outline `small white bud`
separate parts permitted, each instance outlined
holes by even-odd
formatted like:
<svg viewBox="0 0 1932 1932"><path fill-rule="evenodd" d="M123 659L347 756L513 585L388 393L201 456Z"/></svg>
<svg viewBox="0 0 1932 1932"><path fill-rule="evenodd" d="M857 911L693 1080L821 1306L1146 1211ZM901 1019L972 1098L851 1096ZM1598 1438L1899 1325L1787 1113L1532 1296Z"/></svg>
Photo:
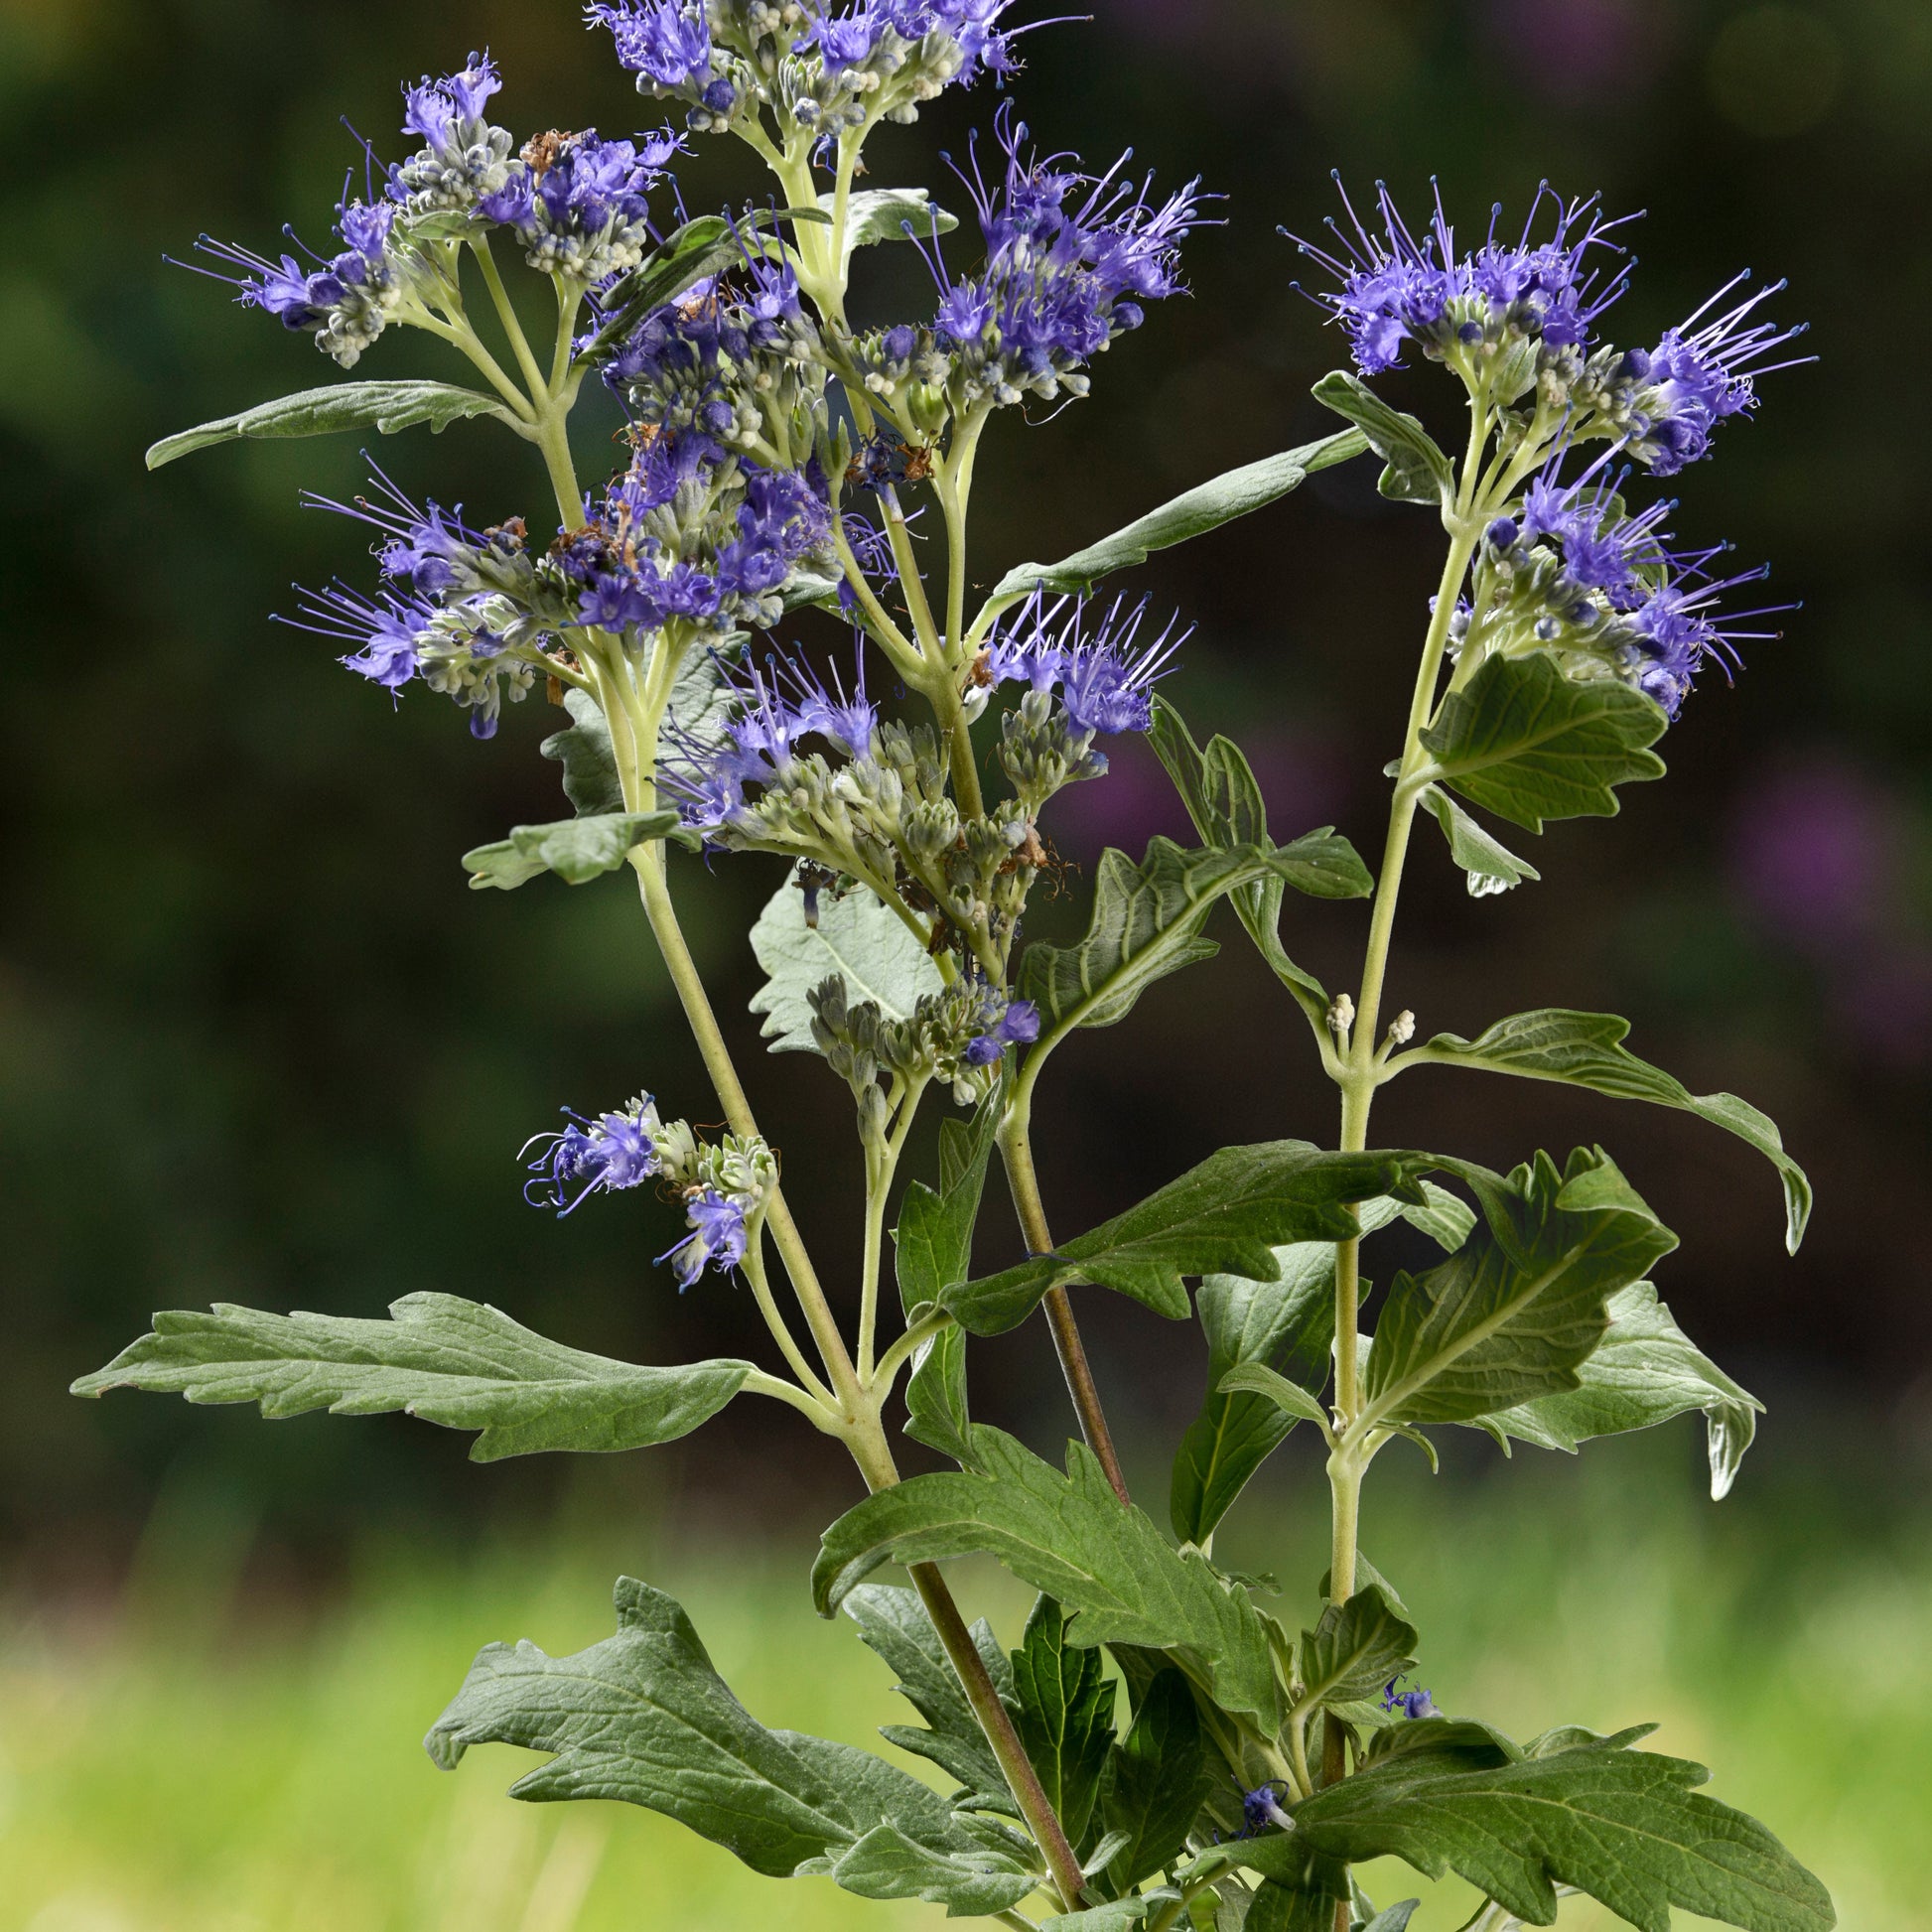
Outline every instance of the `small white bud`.
<svg viewBox="0 0 1932 1932"><path fill-rule="evenodd" d="M1389 1029L1389 1036L1396 1045L1406 1045L1415 1035L1417 1023L1414 1013L1404 1009L1393 1021Z"/></svg>
<svg viewBox="0 0 1932 1932"><path fill-rule="evenodd" d="M1352 997L1343 992L1335 998L1328 1011L1327 1019L1330 1030L1338 1035L1345 1034L1353 1025L1356 1012Z"/></svg>

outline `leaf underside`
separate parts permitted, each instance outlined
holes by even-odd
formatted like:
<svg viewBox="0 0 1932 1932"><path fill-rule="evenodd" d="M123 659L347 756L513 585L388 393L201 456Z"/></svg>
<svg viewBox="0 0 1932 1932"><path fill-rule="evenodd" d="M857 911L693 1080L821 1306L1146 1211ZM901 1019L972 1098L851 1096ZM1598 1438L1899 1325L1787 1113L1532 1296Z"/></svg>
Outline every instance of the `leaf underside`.
<svg viewBox="0 0 1932 1932"><path fill-rule="evenodd" d="M282 1419L325 1408L339 1416L403 1412L448 1428L482 1431L471 1456L480 1461L548 1450L617 1451L668 1442L691 1432L731 1402L754 1369L747 1361L717 1360L678 1367L637 1366L579 1351L537 1335L491 1307L441 1294L415 1294L393 1303L387 1321L298 1312L284 1316L219 1303L209 1311L158 1312L152 1329L101 1370L72 1384L73 1394L95 1397L121 1387L180 1394L197 1404L258 1403L265 1418Z"/></svg>
<svg viewBox="0 0 1932 1932"><path fill-rule="evenodd" d="M627 813L582 816L550 824L514 827L507 839L472 850L462 858L473 889L514 890L546 871L553 872L570 885L580 885L619 868L637 845L675 835L680 829L680 817L674 810L645 814Z"/></svg>
<svg viewBox="0 0 1932 1932"><path fill-rule="evenodd" d="M516 420L497 397L433 380L343 382L292 394L165 438L147 451L146 466L152 472L186 455L234 440L299 438L372 428L385 435L426 422L436 434L458 419L489 415L517 427Z"/></svg>

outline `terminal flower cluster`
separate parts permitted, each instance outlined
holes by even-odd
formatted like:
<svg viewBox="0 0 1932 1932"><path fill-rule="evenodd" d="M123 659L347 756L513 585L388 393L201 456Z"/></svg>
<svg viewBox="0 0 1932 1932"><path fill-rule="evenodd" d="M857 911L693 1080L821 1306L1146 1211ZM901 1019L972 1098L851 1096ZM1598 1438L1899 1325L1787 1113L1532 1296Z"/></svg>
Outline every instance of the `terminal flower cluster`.
<svg viewBox="0 0 1932 1932"><path fill-rule="evenodd" d="M721 131L761 109L781 110L798 126L829 136L882 119L907 123L950 83L969 84L985 71L1004 76L1016 70L1012 32L999 25L1014 0L860 0L842 7L786 0L594 0L586 17L611 31L621 64L635 74L639 92L688 102L688 125L695 131Z"/></svg>
<svg viewBox="0 0 1932 1932"><path fill-rule="evenodd" d="M1178 245L1202 220L1198 180L1159 202L1153 198L1151 177L1137 185L1122 176L1128 155L1098 179L1081 173L1071 156L1023 153L1029 130L1007 104L995 124L1005 163L1004 180L990 187L981 171L976 140L971 171L959 174L974 203L987 251L984 267L974 276L952 279L935 242L925 253L942 296L930 337L944 358L955 409L1087 393L1086 362L1144 320L1145 304L1183 292L1177 266ZM924 359L921 339L897 342L908 369Z"/></svg>
<svg viewBox="0 0 1932 1932"><path fill-rule="evenodd" d="M1030 1044L1040 1036L1040 1016L1032 1002L1017 1000L976 974L968 971L942 992L920 996L910 1016L889 1018L876 1001L855 1002L844 977L830 976L808 995L814 1040L833 1070L848 1081L859 1104L861 1134L876 1139L885 1129L891 1102L878 1083L881 1075L902 1087L937 1079L949 1085L956 1103L970 1107L983 1099L1010 1046Z"/></svg>

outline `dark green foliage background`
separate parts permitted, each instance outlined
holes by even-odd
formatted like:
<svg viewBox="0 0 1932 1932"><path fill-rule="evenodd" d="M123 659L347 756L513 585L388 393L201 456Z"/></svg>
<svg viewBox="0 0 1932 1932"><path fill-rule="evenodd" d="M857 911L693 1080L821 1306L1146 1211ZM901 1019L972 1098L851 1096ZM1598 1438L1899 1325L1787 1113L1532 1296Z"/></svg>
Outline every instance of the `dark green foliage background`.
<svg viewBox="0 0 1932 1932"><path fill-rule="evenodd" d="M395 154L396 81L489 44L506 69L505 122L629 130L654 118L567 5L164 0L3 0L0 110L11 139L0 274L0 617L13 677L0 778L7 867L0 935L0 1531L57 1575L112 1559L159 1484L214 1479L283 1546L329 1542L351 1520L538 1502L559 1465L464 1466L464 1442L398 1422L281 1424L155 1401L74 1404L63 1392L165 1309L221 1300L366 1315L411 1290L475 1296L569 1343L649 1360L763 1352L747 1298L714 1281L681 1300L650 1259L676 1239L673 1214L648 1198L594 1203L561 1227L520 1203L514 1150L562 1105L607 1106L644 1084L696 1119L714 1114L632 899L617 882L471 895L457 856L562 803L535 744L563 718L533 701L480 748L447 703L416 690L397 709L265 615L337 570L366 579L352 528L297 508L298 487L352 491L360 470L347 443L237 446L145 476L152 439L331 375L307 345L159 259L208 230L267 247L285 217L320 242L355 125ZM1740 266L1787 274L1825 367L1775 378L1761 422L1727 430L1717 462L1682 479L1685 535L1737 538L1808 605L1730 692L1711 675L1665 744L1671 779L1628 791L1622 816L1517 841L1546 883L1473 903L1424 826L1391 990L1432 1035L1549 1003L1630 1014L1635 1047L1701 1090L1732 1088L1775 1114L1821 1194L1805 1254L1785 1260L1775 1184L1753 1153L1697 1123L1551 1088L1421 1072L1384 1099L1378 1137L1509 1166L1536 1146L1601 1139L1686 1246L1659 1281L1696 1339L1775 1404L1800 1377L1842 1396L1867 1377L1885 1414L1927 1408L1923 1241L1932 998L1926 489L1932 27L1911 0L1839 0L1810 9L1594 0L1574 5L1100 1L1097 22L1032 36L1024 103L1040 139L1225 189L1227 222L1189 250L1196 300L1168 305L1096 369L1096 396L1043 428L1004 423L981 467L977 552L988 583L1021 557L1063 554L1210 473L1325 433L1307 389L1343 351L1290 285L1299 265L1275 224L1311 229L1331 210L1326 168L1395 184L1414 212L1435 170L1465 228L1500 195L1516 217L1541 177L1650 212L1625 330L1650 337ZM1370 855L1440 537L1425 514L1379 501L1365 462L1137 574L1202 625L1169 691L1201 735L1226 728L1256 755L1281 839L1332 818ZM1152 990L1126 1025L1059 1053L1038 1110L1042 1179L1062 1239L1100 1222L1224 1143L1332 1136L1332 1106L1296 1016L1222 912L1223 959ZM837 1277L855 1253L844 1096L813 1060L757 1065L795 1201ZM1115 1298L1087 1297L1094 1353L1127 1435L1171 1445L1198 1402L1199 1343ZM835 1450L741 1403L693 1449L659 1450L631 1481L723 1483L774 1510L792 1483L845 1483ZM544 500L535 459L484 423L395 439L380 457L407 489L464 498L483 521ZM758 1057L747 928L776 873L678 858L689 926L748 1060ZM1088 881L1100 841L1185 831L1151 754L1131 746L1104 793L1056 828ZM1033 1329L974 1350L983 1413L1057 1437L1056 1379ZM987 90L874 142L874 183L947 187L936 154L997 105ZM1366 912L1291 898L1290 950L1333 987L1350 983ZM763 189L737 155L707 144L686 182L693 208ZM868 304L923 313L930 297L908 259L869 262ZM1425 371L1389 383L1390 398L1452 435L1450 386ZM446 373L433 344L393 337L356 373ZM1019 1258L1002 1211L988 1211L981 1267ZM610 420L582 436L587 474Z"/></svg>

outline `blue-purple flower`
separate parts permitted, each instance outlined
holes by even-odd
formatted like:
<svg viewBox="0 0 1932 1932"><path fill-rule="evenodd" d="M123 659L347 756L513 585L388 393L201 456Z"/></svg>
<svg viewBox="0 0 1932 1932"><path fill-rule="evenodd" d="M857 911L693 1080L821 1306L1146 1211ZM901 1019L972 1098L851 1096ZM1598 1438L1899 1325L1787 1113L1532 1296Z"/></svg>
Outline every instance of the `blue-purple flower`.
<svg viewBox="0 0 1932 1932"><path fill-rule="evenodd" d="M404 132L421 138L423 145L416 154L390 170L388 191L391 199L412 214L467 213L504 185L512 166L513 136L487 119L487 103L501 88L500 76L488 54L472 54L465 69L435 80L427 76L404 90Z"/></svg>
<svg viewBox="0 0 1932 1932"><path fill-rule="evenodd" d="M1287 1787L1280 1781L1270 1781L1252 1790L1242 1790L1243 1825L1238 1836L1243 1839L1256 1839L1272 1830L1291 1831L1295 1828L1293 1821L1282 1805L1280 1795Z"/></svg>
<svg viewBox="0 0 1932 1932"><path fill-rule="evenodd" d="M1541 188L1515 240L1500 234L1501 207L1494 208L1483 245L1461 253L1438 195L1432 219L1418 236L1404 218L1385 185L1377 184L1375 226L1366 223L1342 190L1345 220L1328 219L1332 245L1324 248L1296 236L1302 251L1333 277L1334 287L1313 297L1347 333L1356 364L1367 375L1400 365L1404 348L1413 343L1434 358L1515 335L1560 348L1585 346L1596 320L1625 292L1629 261L1614 234L1631 216L1605 218L1597 196L1567 203L1545 184ZM1548 218L1549 231L1538 238L1538 226Z"/></svg>
<svg viewBox="0 0 1932 1932"><path fill-rule="evenodd" d="M1010 1045L1032 1043L1038 1038L1041 1025L1039 1013L1034 1003L1023 1000L1010 1002L1002 995L988 988L982 1015L983 1030L970 1040L964 1056L967 1064L974 1067L990 1066L1002 1059Z"/></svg>
<svg viewBox="0 0 1932 1932"><path fill-rule="evenodd" d="M748 1215L755 1202L707 1187L690 1194L685 1203L687 1219L693 1232L658 1259L669 1262L682 1290L694 1285L707 1266L726 1274L743 1262L749 1238Z"/></svg>
<svg viewBox="0 0 1932 1932"><path fill-rule="evenodd" d="M1399 1712L1411 1721L1439 1715L1428 1690L1420 1688L1405 1692L1398 1688L1404 1680L1398 1677L1391 1680L1385 1688L1382 1700L1382 1709L1392 1715Z"/></svg>
<svg viewBox="0 0 1932 1932"><path fill-rule="evenodd" d="M592 1192L633 1189L662 1171L654 1137L662 1130L651 1095L643 1094L632 1100L626 1108L592 1118L564 1109L568 1124L561 1131L534 1137L522 1151L541 1150L527 1166L534 1178L525 1185L525 1198L535 1205L554 1206L562 1216L575 1210Z"/></svg>
<svg viewBox="0 0 1932 1932"><path fill-rule="evenodd" d="M988 252L979 275L953 280L936 243L921 245L940 291L934 338L952 355L959 401L1010 405L1029 395L1085 394L1084 365L1121 334L1142 324L1146 303L1182 292L1177 266L1178 243L1201 222L1202 197L1196 180L1163 201L1153 198L1151 177L1137 184L1123 177L1127 157L1099 179L1081 174L1072 156L1022 154L1029 130L1006 105L995 123L1006 164L1003 181L989 187L975 146L971 171L957 171L973 200Z"/></svg>
<svg viewBox="0 0 1932 1932"><path fill-rule="evenodd" d="M656 239L648 209L648 194L664 177L665 165L682 147L681 139L670 131L634 140L603 141L594 129L577 134L544 136L528 144L500 187L477 203L483 218L515 229L529 265L543 272L562 274L585 284L596 283L636 265Z"/></svg>
<svg viewBox="0 0 1932 1932"><path fill-rule="evenodd" d="M1039 589L993 635L974 676L983 689L1007 683L1024 683L1036 692L1055 691L1076 732L1108 735L1150 731L1152 690L1191 631L1191 626L1176 632L1173 619L1143 647L1138 637L1149 608L1148 600L1134 605L1117 598L1089 627L1087 599L1070 596L1050 597Z"/></svg>

